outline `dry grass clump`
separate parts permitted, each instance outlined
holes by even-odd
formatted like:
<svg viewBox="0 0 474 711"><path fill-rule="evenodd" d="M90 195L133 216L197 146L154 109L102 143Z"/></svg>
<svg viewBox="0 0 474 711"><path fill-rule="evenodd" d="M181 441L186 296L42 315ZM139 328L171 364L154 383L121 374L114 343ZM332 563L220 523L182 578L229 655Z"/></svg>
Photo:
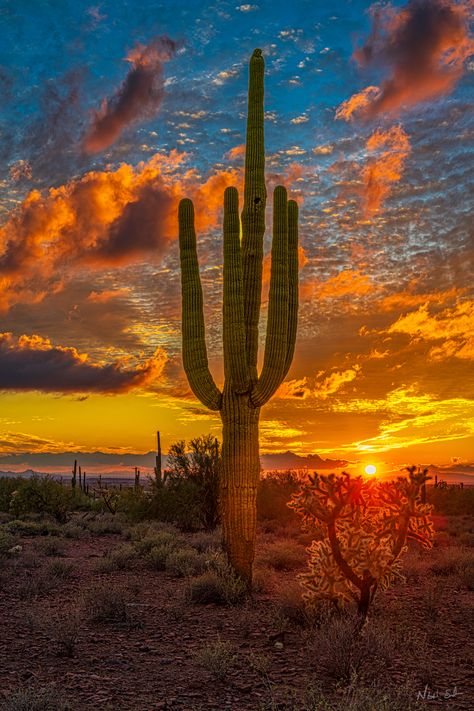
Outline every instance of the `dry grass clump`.
<svg viewBox="0 0 474 711"><path fill-rule="evenodd" d="M339 681L349 682L354 675L367 679L375 679L393 662L397 641L393 634L379 620L370 620L360 630L360 619L357 615L348 613L339 615L328 615L326 620L314 631L309 642L309 647L313 655L318 668L331 677Z"/></svg>
<svg viewBox="0 0 474 711"><path fill-rule="evenodd" d="M228 674L235 667L238 657L236 650L229 642L218 640L219 641L207 644L194 652L193 655L195 662L200 666L210 672L212 676L221 681L225 681Z"/></svg>
<svg viewBox="0 0 474 711"><path fill-rule="evenodd" d="M24 600L32 601L52 593L57 584L55 576L47 575L44 571L40 571L36 573L29 572L29 574L21 578L16 587L16 592L19 599Z"/></svg>
<svg viewBox="0 0 474 711"><path fill-rule="evenodd" d="M291 571L303 567L307 560L307 555L305 550L302 546L291 540L282 540L268 545L260 551L257 560L259 564L272 568L279 571Z"/></svg>
<svg viewBox="0 0 474 711"><path fill-rule="evenodd" d="M131 619L128 606L130 602L131 595L129 590L122 585L108 582L107 585L97 583L84 592L82 607L90 621L100 623L127 622Z"/></svg>
<svg viewBox="0 0 474 711"><path fill-rule="evenodd" d="M468 549L463 547L453 546L439 551L434 562L432 563L430 568L433 573L438 576L443 576L458 575L461 571L474 567L474 551Z"/></svg>
<svg viewBox="0 0 474 711"><path fill-rule="evenodd" d="M0 705L0 711L73 711L73 707L54 686L40 686L35 684L22 687L11 693Z"/></svg>
<svg viewBox="0 0 474 711"><path fill-rule="evenodd" d="M165 562L165 568L168 573L177 577L189 577L203 572L206 565L206 557L198 552L193 548L179 548L170 551Z"/></svg>
<svg viewBox="0 0 474 711"><path fill-rule="evenodd" d="M246 585L235 573L228 563L223 558L217 557L215 560L210 562L208 570L198 577L192 578L189 582L189 597L192 602L203 604L213 603L227 605L235 605L241 603L244 599L246 595Z"/></svg>
<svg viewBox="0 0 474 711"><path fill-rule="evenodd" d="M35 626L40 628L43 633L49 640L52 645L59 656L64 656L71 658L75 656L76 648L77 644L83 624L83 617L82 612L78 606L74 605L70 605L60 610L50 609L39 615L33 622Z"/></svg>
<svg viewBox="0 0 474 711"><path fill-rule="evenodd" d="M134 568L138 560L139 556L135 547L131 543L127 543L118 546L108 552L103 558L98 560L95 566L96 572L105 573L117 571L130 570Z"/></svg>
<svg viewBox="0 0 474 711"><path fill-rule="evenodd" d="M36 550L42 554L49 557L60 557L64 556L66 551L66 547L64 541L58 538L49 536L37 542L36 546Z"/></svg>
<svg viewBox="0 0 474 711"><path fill-rule="evenodd" d="M75 566L73 563L69 562L59 559L52 561L46 570L46 575L50 575L57 579L65 581L71 580L74 576L75 570Z"/></svg>

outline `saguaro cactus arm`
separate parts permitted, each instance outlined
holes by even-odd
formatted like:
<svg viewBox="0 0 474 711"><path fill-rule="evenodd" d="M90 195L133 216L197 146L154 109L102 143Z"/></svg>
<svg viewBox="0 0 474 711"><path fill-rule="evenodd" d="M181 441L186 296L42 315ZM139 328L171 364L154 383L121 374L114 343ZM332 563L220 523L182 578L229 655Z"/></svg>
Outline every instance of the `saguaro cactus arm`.
<svg viewBox="0 0 474 711"><path fill-rule="evenodd" d="M244 200L242 215L242 256L245 322L246 326L246 353L252 379L256 383L257 377L258 328L261 298L263 250L263 238L265 230L265 210L266 202L264 140L264 61L260 49L255 49L250 61L249 77L248 112L246 140Z"/></svg>
<svg viewBox="0 0 474 711"><path fill-rule="evenodd" d="M249 388L249 370L245 352L246 339L244 315L243 285L240 234L240 221L238 209L238 191L234 188L227 188L224 195L224 287L223 310L223 338L225 375L229 380L235 392L244 394Z"/></svg>
<svg viewBox="0 0 474 711"><path fill-rule="evenodd" d="M289 280L288 303L288 345L286 361L283 371L283 376L282 381L286 377L292 362L296 340L299 301L298 296L298 283L299 279L298 258L298 206L297 202L293 200L288 200L288 276Z"/></svg>
<svg viewBox="0 0 474 711"><path fill-rule="evenodd" d="M178 217L179 221L179 236L182 284L182 326L183 348L183 364L191 389L201 402L211 410L219 410L221 406L222 396L213 379L208 366L203 308L203 297L196 248L196 238L194 226L194 208L191 200L184 199L180 201Z"/></svg>
<svg viewBox="0 0 474 711"><path fill-rule="evenodd" d="M286 189L279 185L274 191L273 232L268 316L264 360L262 371L258 381L253 390L251 396L252 403L256 406L260 406L269 400L282 381L288 353L289 297L288 220L288 205Z"/></svg>

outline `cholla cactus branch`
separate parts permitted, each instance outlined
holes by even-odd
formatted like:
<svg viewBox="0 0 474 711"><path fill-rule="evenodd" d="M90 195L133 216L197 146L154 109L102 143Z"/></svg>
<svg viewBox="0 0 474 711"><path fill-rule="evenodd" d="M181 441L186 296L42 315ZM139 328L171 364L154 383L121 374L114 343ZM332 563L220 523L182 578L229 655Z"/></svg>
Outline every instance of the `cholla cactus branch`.
<svg viewBox="0 0 474 711"><path fill-rule="evenodd" d="M306 590L305 597L310 604L321 598L346 601L357 599L359 612L364 618L377 589L389 586L395 577L400 576L400 556L406 549L406 541L412 539L427 547L431 547L434 533L431 517L432 507L420 502L420 489L428 478L427 471L416 471L409 468L409 477L386 483L350 477L346 472L341 475L314 475L291 500L290 506L301 516L306 527L323 533L322 540L314 541L310 548L309 572L302 575L301 579Z"/></svg>

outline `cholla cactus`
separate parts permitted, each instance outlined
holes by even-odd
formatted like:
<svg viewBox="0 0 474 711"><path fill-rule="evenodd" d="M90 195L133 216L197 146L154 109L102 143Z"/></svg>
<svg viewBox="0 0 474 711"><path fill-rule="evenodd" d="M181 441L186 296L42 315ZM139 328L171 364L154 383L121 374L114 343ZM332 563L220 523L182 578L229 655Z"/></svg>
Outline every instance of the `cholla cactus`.
<svg viewBox="0 0 474 711"><path fill-rule="evenodd" d="M302 518L305 527L315 532L318 538L310 546L309 570L299 577L306 590L304 597L310 605L320 599L329 599L335 602L357 602L359 612L364 618L377 589L386 589L400 573L400 556L406 549L406 541L411 539L431 548L434 532L431 516L432 506L420 503L420 489L428 478L427 471L410 467L408 477L399 477L397 481L385 482L352 477L345 472L341 475L314 475L292 499L289 504Z"/></svg>
<svg viewBox="0 0 474 711"><path fill-rule="evenodd" d="M265 353L261 374L257 373L258 333L261 298L266 196L264 142L264 62L260 49L256 49L250 61L244 196L242 213L239 219L239 200L236 188L227 188L224 195L224 250L223 339L225 383L222 392L216 385L208 367L202 293L196 249L193 203L188 199L182 200L179 207L179 234L182 280L182 305L183 365L192 390L205 406L220 413L223 425L221 506L224 546L234 570L251 586L256 532L256 495L260 472L258 427L261 407L270 399L286 376L292 361L295 343L298 305L298 209L296 201L288 200L285 187L277 186L274 193L272 258Z"/></svg>

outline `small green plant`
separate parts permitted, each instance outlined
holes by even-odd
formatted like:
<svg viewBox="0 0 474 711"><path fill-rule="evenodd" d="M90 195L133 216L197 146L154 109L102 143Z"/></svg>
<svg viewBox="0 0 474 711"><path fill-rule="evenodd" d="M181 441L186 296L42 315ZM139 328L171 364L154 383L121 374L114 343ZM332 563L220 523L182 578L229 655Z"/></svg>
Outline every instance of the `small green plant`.
<svg viewBox="0 0 474 711"><path fill-rule="evenodd" d="M414 540L426 547L432 547L434 532L431 516L432 506L420 502L421 488L428 478L427 471L409 467L408 478L399 477L397 481L385 482L359 477L353 478L348 473L310 476L308 481L292 499L289 505L302 517L304 526L314 532L317 538L310 547L309 571L300 576L305 592L305 599L310 605L321 599L329 599L338 604L356 602L359 615L364 619L377 590L387 588L401 573L400 557L406 550L406 540Z"/></svg>

